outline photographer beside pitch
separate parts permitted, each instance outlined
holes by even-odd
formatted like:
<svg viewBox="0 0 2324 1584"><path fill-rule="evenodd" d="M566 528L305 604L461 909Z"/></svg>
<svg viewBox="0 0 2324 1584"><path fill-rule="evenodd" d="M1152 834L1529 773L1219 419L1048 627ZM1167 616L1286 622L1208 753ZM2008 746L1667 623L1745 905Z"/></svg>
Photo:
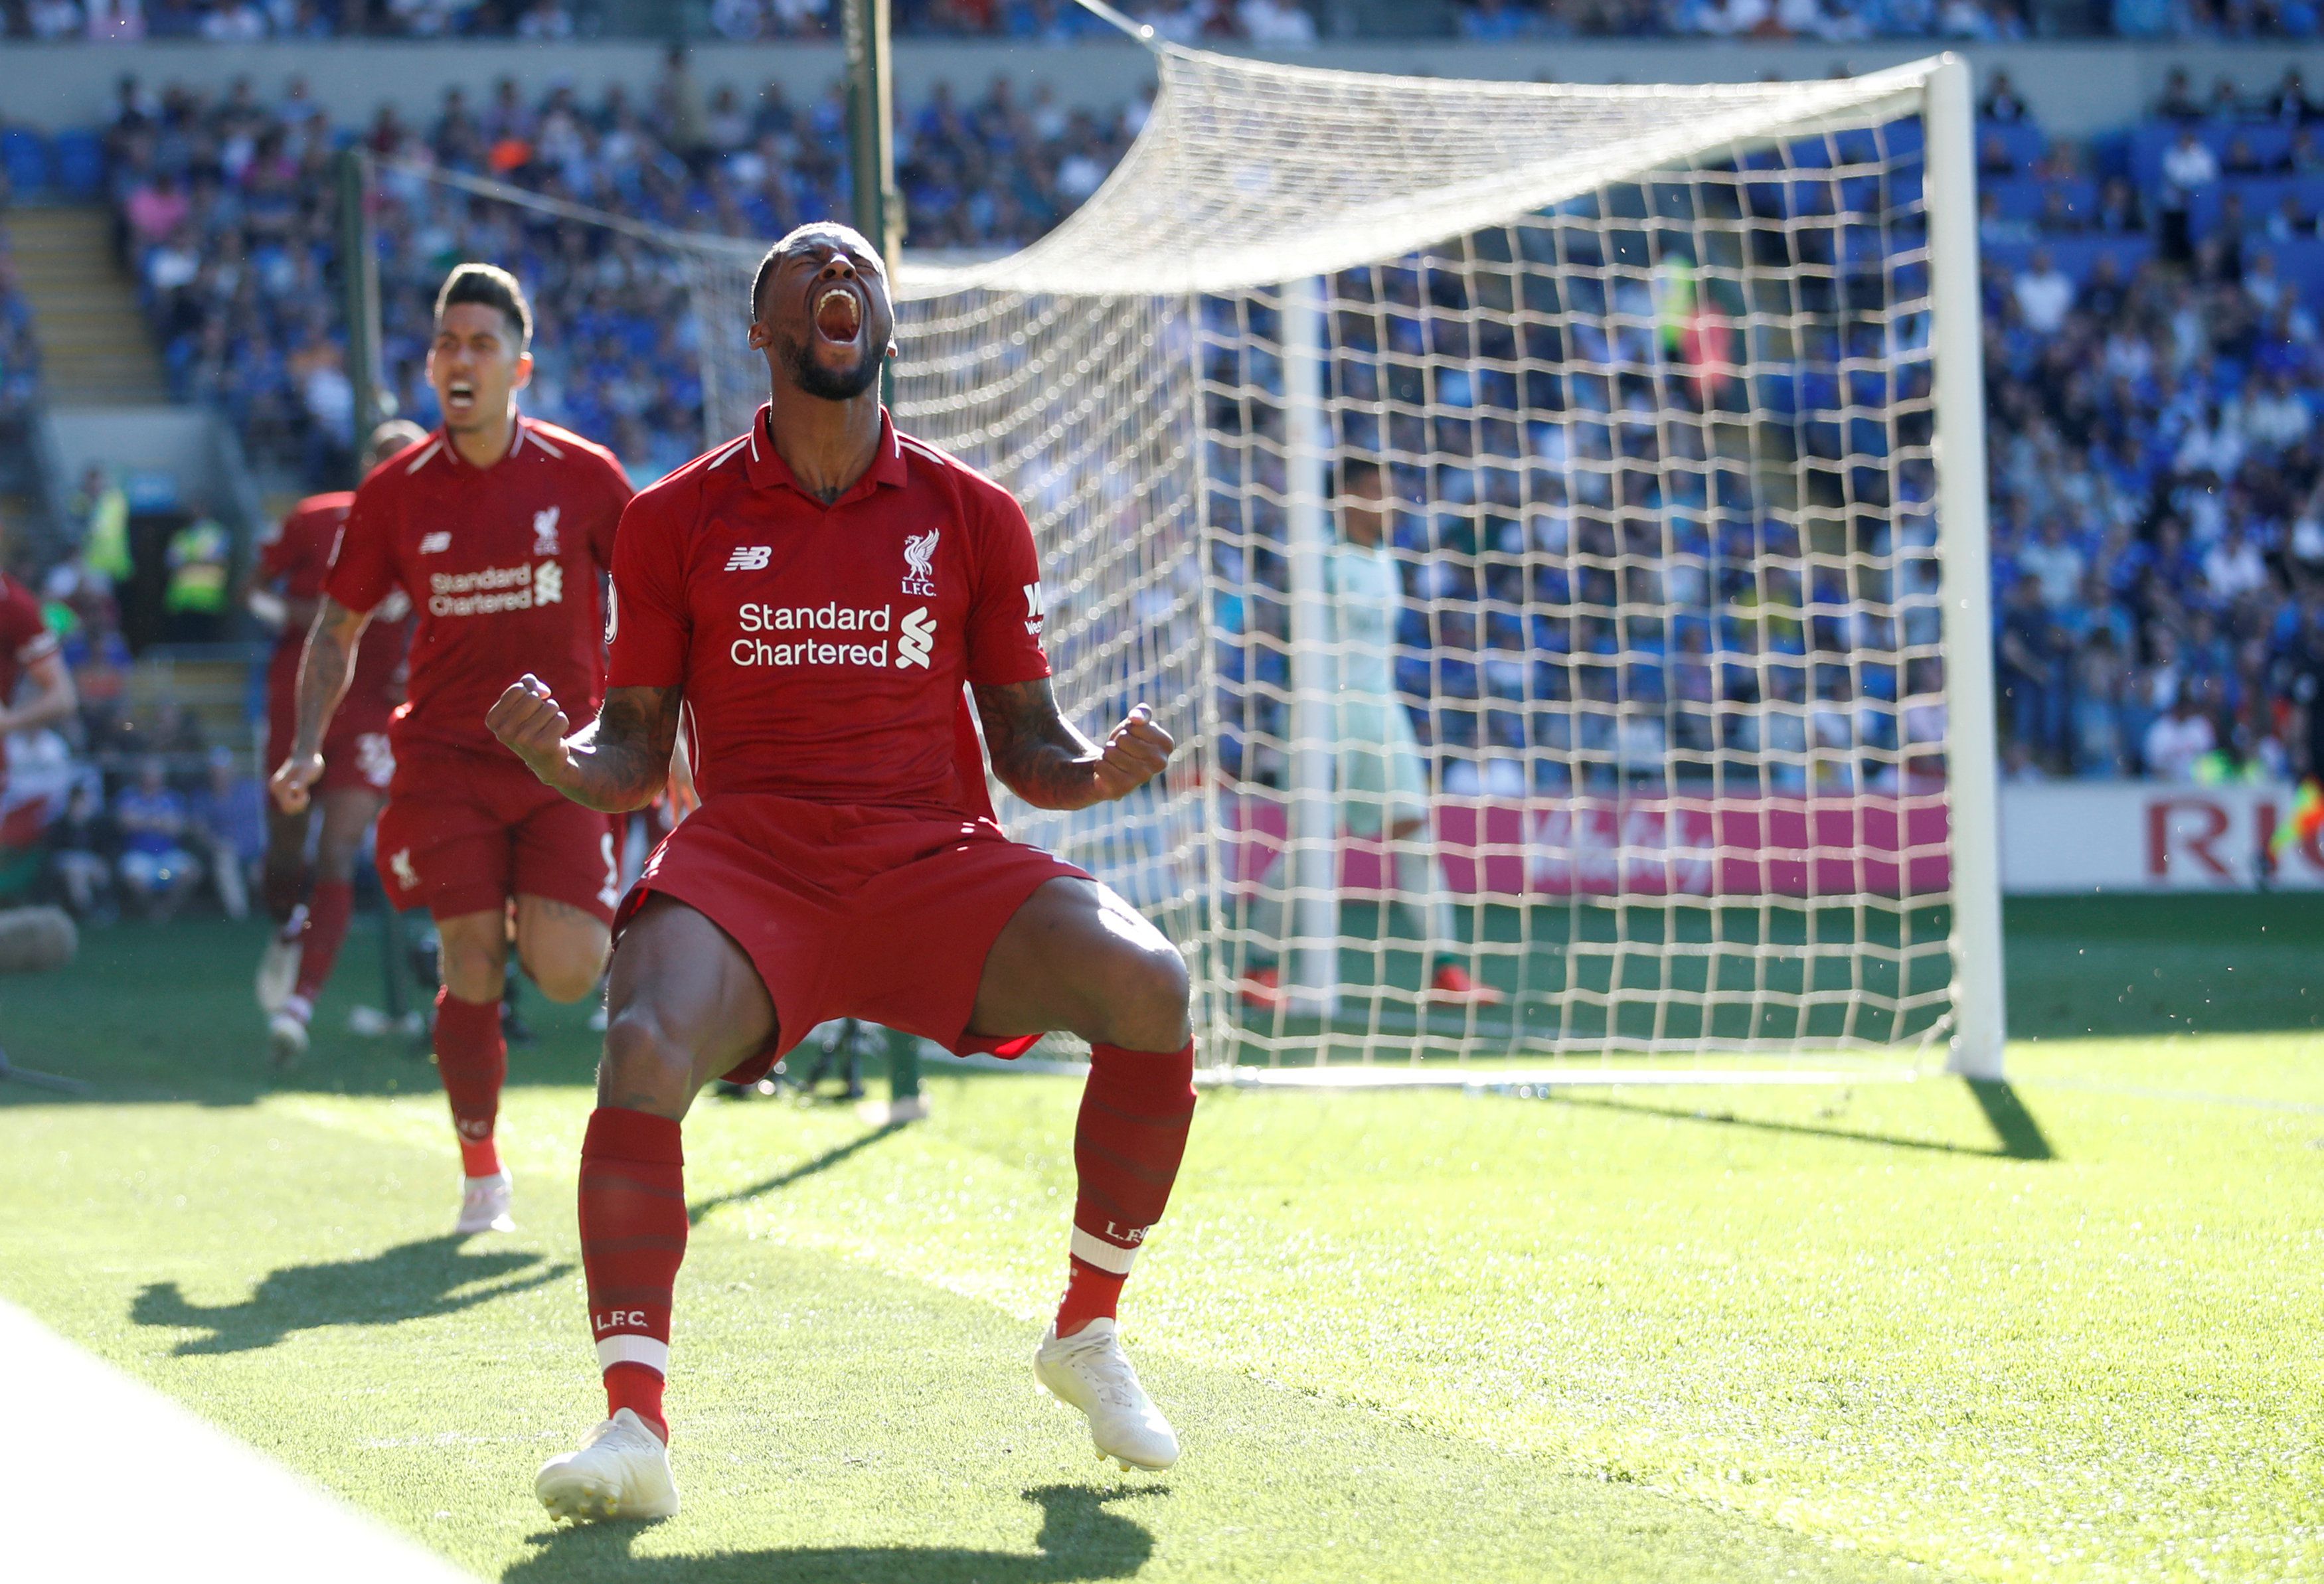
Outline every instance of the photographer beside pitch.
<svg viewBox="0 0 2324 1584"><path fill-rule="evenodd" d="M1140 705L1098 745L1060 718L1049 685L1034 544L1021 508L990 479L894 430L876 389L895 322L886 279L872 246L852 229L822 224L798 229L769 252L752 284L750 344L767 356L771 396L749 431L638 495L623 515L615 545L610 686L598 717L576 732L549 688L529 675L492 706L488 724L544 783L593 810L637 809L661 789L682 729L703 802L657 851L616 916L606 1043L578 1183L583 1257L609 1415L582 1447L543 1466L536 1493L557 1516L646 1518L677 1511L663 1402L673 1292L688 1231L679 1126L696 1091L717 1076L752 1081L821 1021L853 1015L969 1050L1019 1054L1047 1030L1067 1029L1091 1041L1093 1058L1074 1139L1078 1178L1065 1299L1034 1359L1040 1384L1087 1414L1099 1457L1159 1469L1177 1458L1176 1433L1145 1393L1115 1334L1115 1302L1137 1251L1166 1207L1194 1107L1187 975L1178 952L1130 905L1068 863L1004 836L992 817L962 685L971 687L997 775L1032 805L1066 810L1123 797L1165 769L1174 743Z"/></svg>

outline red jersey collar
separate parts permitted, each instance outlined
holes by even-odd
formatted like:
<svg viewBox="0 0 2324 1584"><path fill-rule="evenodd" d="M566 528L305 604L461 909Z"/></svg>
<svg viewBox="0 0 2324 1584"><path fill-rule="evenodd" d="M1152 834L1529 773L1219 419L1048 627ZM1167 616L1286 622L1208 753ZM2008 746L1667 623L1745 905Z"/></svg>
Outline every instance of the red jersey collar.
<svg viewBox="0 0 2324 1584"><path fill-rule="evenodd" d="M754 489L787 487L821 507L824 502L802 486L771 442L770 404L762 404L754 417L748 437L746 474ZM878 485L903 486L909 477L900 440L888 410L882 406L879 443L872 465L862 476L831 505L844 505L861 498Z"/></svg>
<svg viewBox="0 0 2324 1584"><path fill-rule="evenodd" d="M440 422L430 437L439 446L442 456L455 469L473 473L491 472L515 457L527 447L529 437L535 444L539 444L537 437L528 437L531 421L521 410L516 416L512 438L509 448L492 468L480 470L466 460L449 437L448 429Z"/></svg>

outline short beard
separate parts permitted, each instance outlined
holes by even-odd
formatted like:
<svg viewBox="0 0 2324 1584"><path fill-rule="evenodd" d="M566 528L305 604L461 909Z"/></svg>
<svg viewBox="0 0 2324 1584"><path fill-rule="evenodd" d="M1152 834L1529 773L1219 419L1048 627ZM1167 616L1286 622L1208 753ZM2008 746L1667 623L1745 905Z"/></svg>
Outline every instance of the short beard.
<svg viewBox="0 0 2324 1584"><path fill-rule="evenodd" d="M881 374L881 359L867 355L855 369L843 373L828 372L814 361L809 343L793 342L786 349L785 360L794 384L807 395L833 401L846 401L860 397L876 383Z"/></svg>

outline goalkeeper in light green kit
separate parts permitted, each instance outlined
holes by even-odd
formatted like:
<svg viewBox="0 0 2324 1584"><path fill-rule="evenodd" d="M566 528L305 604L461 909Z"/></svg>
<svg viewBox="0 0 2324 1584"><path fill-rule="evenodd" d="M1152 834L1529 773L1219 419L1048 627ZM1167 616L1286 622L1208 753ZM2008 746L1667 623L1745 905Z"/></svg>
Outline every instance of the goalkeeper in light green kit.
<svg viewBox="0 0 2324 1584"><path fill-rule="evenodd" d="M1501 1003L1502 993L1475 981L1466 967L1445 878L1428 842L1432 803L1421 748L1394 685L1392 655L1401 602L1401 583L1387 538L1386 478L1377 462L1352 458L1341 463L1337 491L1341 535L1326 554L1325 576L1330 642L1338 665L1335 721L1339 823L1351 836L1386 839L1393 899L1413 910L1430 953L1432 973L1425 998L1434 1004L1475 1005ZM1240 987L1245 1003L1269 1011L1286 1004L1277 967L1261 946ZM1285 912L1280 884L1260 892L1251 909L1250 932L1263 944L1284 940Z"/></svg>

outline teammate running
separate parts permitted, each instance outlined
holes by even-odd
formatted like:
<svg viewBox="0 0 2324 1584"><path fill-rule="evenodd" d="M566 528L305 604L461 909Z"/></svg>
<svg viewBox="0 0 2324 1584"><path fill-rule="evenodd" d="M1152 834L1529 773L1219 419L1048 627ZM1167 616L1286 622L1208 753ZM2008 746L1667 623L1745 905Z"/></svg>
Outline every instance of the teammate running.
<svg viewBox="0 0 2324 1584"><path fill-rule="evenodd" d="M429 907L441 940L433 1046L459 1137L465 1179L457 1230L510 1229L511 1182L493 1134L507 1054L500 1018L512 900L516 951L525 971L552 1000L574 1001L592 992L603 968L620 880L613 823L545 789L494 744L484 718L509 676L532 668L576 701L599 699L604 674L600 584L630 485L613 455L571 433L519 414L515 396L530 377L531 311L512 275L475 262L454 269L438 295L428 371L445 418L426 442L374 469L356 492L300 672L295 738L272 784L286 812L303 810L326 768L319 751L367 622L399 589L416 609L407 703L390 732L396 767L376 841L378 867L392 906Z"/></svg>
<svg viewBox="0 0 2324 1584"><path fill-rule="evenodd" d="M992 818L962 684L972 687L998 776L1028 803L1062 811L1123 797L1165 769L1173 741L1140 705L1099 746L1060 718L1050 689L1033 540L1019 506L990 479L894 429L876 391L894 323L887 281L871 244L848 228L822 224L798 229L769 253L753 283L749 343L767 356L772 395L749 431L652 486L625 513L616 553L611 686L601 714L575 732L555 687L528 675L493 707L493 730L545 783L593 809L636 809L659 791L682 728L703 802L657 850L619 916L605 1049L579 1174L579 1219L589 1303L610 1414L580 1449L543 1467L536 1494L558 1516L647 1518L677 1511L663 1404L674 1285L688 1233L679 1127L696 1091L717 1076L752 1082L824 1020L852 1015L938 1040L953 1050L1019 1054L1044 1030L1068 1029L1091 1041L1093 1058L1074 1143L1078 1178L1065 1298L1033 1360L1038 1382L1087 1415L1100 1457L1158 1469L1176 1460L1176 1436L1140 1386L1115 1331L1117 1295L1175 1181L1194 1103L1186 970L1177 952L1130 906L1069 864L1005 838Z"/></svg>
<svg viewBox="0 0 2324 1584"><path fill-rule="evenodd" d="M1416 735L1395 687L1392 663L1402 586L1387 538L1387 497L1381 467L1368 458L1345 460L1338 468L1341 539L1327 553L1326 585L1338 685L1335 723L1340 822L1351 835L1376 840L1386 832L1393 899L1410 908L1430 952L1431 978L1424 996L1436 1005L1499 1004L1502 993L1475 981L1467 969L1441 860L1426 839L1433 814L1427 776ZM1240 987L1245 1003L1270 1011L1285 1004L1278 970L1262 946ZM1249 932L1261 943L1285 939L1281 889L1263 890L1252 907Z"/></svg>
<svg viewBox="0 0 2324 1584"><path fill-rule="evenodd" d="M263 880L264 903L278 926L263 953L256 981L258 1004L269 1016L270 1045L276 1065L290 1065L307 1052L313 1004L329 978L352 917L354 870L364 836L383 808L394 766L388 734L391 715L401 699L410 602L398 590L383 604L361 639L346 695L322 742L324 773L309 797L319 795L321 827L309 861L312 806L290 813L271 800L268 806ZM300 662L354 493L337 491L300 500L259 554L259 578L245 603L254 612L281 630L268 672L268 765L290 759L295 735ZM370 437L366 458L373 466L425 439L425 431L407 419L377 425Z"/></svg>

